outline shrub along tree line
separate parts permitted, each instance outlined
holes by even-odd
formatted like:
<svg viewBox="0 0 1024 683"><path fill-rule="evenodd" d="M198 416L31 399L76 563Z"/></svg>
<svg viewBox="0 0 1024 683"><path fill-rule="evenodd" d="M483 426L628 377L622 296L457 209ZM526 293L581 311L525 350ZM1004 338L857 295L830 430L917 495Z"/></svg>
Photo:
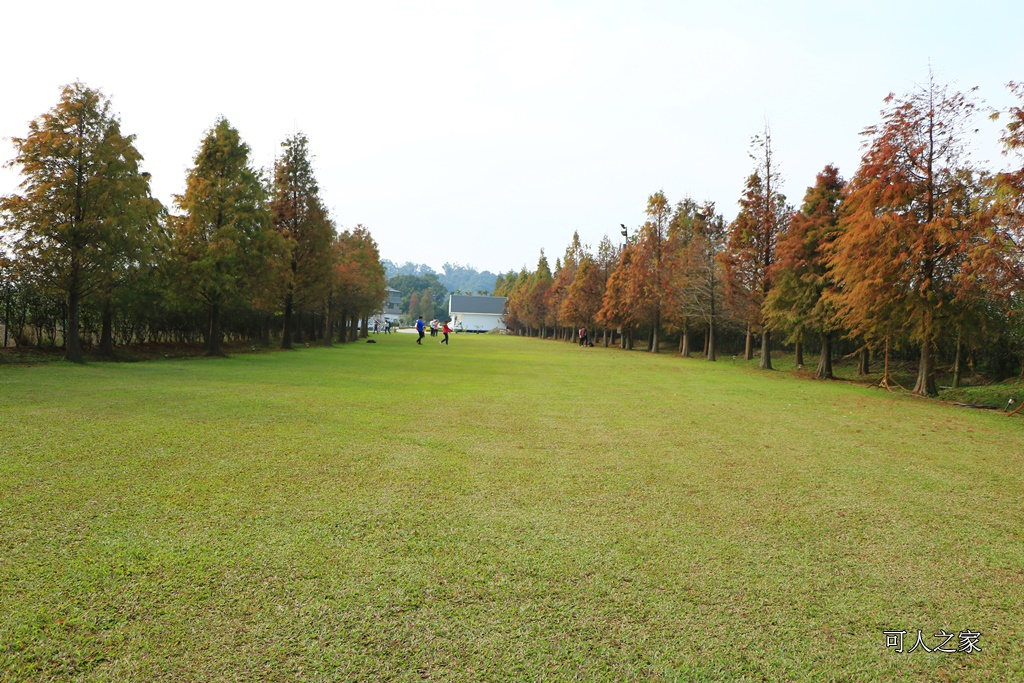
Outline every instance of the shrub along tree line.
<svg viewBox="0 0 1024 683"><path fill-rule="evenodd" d="M257 341L268 346L276 338L284 349L308 341L349 341L384 302L386 281L377 246L364 226L339 232L321 198L306 137L301 132L285 140L269 179L251 164L249 148L226 119L219 118L201 141L182 193L174 198L177 211L169 211L150 195L150 176L139 168L142 160L131 135L124 135L109 100L101 92L77 82L64 87L58 105L30 123L27 137L13 139L17 154L8 165L19 168L24 178L19 192L0 198L0 293L5 335L16 344L62 345L69 360L82 361L84 345L93 345L101 355L113 356L115 344L202 341L209 355L221 355L223 339Z"/></svg>
<svg viewBox="0 0 1024 683"><path fill-rule="evenodd" d="M936 395L936 360L946 362L955 388L967 366L1002 378L1020 371L1024 347L1024 291L1024 106L993 115L1009 118L1001 140L1015 168L995 174L977 167L967 153L979 106L973 91L960 93L932 81L903 97L887 96L879 123L865 129L865 152L852 180L846 181L832 164L822 169L797 210L786 204L769 129L754 138L751 155L756 166L745 182L736 218L728 224L712 203L685 199L672 206L660 190L648 198L645 223L617 246L606 236L593 254L575 235L552 271L542 250L536 269L500 274L494 293L508 297L506 325L519 334L570 340L580 325L594 330L604 343L632 349L637 335L645 335L647 350L659 353L663 334L676 335L681 355L692 355L696 339L703 339L702 356L713 361L723 340L752 360L756 335L760 336L760 368L771 369L772 332L794 346L796 364L802 365L805 343L820 349L816 376L829 379L837 343L858 359L858 372L868 375L872 357L882 360L882 383L888 385L890 357L913 359L918 367L914 394ZM1024 84L1010 84L1011 92L1024 103Z"/></svg>

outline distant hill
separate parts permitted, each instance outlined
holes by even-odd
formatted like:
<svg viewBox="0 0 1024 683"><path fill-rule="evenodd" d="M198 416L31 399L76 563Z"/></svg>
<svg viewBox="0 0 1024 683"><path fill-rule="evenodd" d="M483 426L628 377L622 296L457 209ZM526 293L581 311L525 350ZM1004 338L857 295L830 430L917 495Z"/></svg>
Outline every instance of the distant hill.
<svg viewBox="0 0 1024 683"><path fill-rule="evenodd" d="M441 273L434 271L430 266L408 262L399 265L384 258L382 262L385 268L386 276L389 280L396 275L409 275L420 276L428 274L435 274L444 286L452 293L459 292L466 294L478 294L485 291L489 296L493 291L497 275L489 271L480 272L471 266L465 266L458 264L445 263Z"/></svg>
<svg viewBox="0 0 1024 683"><path fill-rule="evenodd" d="M399 265L387 259L382 259L382 264L384 265L386 278L390 280L393 277L397 275L409 275L420 276L433 273L438 274L432 268L424 264L417 264L409 262Z"/></svg>

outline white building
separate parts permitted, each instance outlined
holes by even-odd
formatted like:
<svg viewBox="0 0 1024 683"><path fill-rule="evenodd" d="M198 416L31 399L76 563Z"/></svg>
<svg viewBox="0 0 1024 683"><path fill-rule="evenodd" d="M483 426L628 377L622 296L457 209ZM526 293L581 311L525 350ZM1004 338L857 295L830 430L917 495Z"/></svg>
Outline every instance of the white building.
<svg viewBox="0 0 1024 683"><path fill-rule="evenodd" d="M496 329L504 328L503 320L506 297L476 296L451 295L449 302L449 317L456 330L481 333Z"/></svg>
<svg viewBox="0 0 1024 683"><path fill-rule="evenodd" d="M388 298L385 304L383 311L379 314L386 320L396 324L398 323L401 312L402 298L402 293L398 290L388 287L387 292Z"/></svg>

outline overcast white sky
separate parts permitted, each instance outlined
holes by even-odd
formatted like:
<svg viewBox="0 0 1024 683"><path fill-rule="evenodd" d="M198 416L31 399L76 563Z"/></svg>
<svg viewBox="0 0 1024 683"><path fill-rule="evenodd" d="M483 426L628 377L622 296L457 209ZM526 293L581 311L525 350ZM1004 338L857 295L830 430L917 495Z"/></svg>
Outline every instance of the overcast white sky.
<svg viewBox="0 0 1024 683"><path fill-rule="evenodd" d="M56 0L45 3L5 0L0 28L0 137L23 136L28 122L56 104L60 86L77 79L110 95L126 132L135 134L157 197L169 205L205 132L221 114L239 129L259 166L271 166L280 141L298 130L308 135L324 197L340 226L368 225L384 257L441 267L448 260L496 271L535 265L542 247L554 263L576 230L588 245L642 222L647 195L662 188L670 199L714 200L730 219L751 166L749 141L769 120L789 199L797 204L821 167L832 162L849 178L859 161L862 128L876 122L887 92L904 93L927 79L929 60L938 78L964 89L977 85L989 106L1005 107L1010 101L1005 82L1024 79L1024 1L996 0L985 3L889 0L768 2L764 0L642 1L396 1L280 2ZM983 123L980 156L998 164L998 125ZM14 192L19 179L14 170L0 170L0 194ZM4 140L0 160L11 159L14 149Z"/></svg>

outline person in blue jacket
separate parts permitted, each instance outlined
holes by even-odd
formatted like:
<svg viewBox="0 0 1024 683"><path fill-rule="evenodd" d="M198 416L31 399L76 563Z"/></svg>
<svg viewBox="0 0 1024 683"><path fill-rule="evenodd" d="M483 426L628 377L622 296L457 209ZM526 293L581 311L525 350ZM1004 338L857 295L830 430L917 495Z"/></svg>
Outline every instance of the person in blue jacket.
<svg viewBox="0 0 1024 683"><path fill-rule="evenodd" d="M416 323L416 328L418 335L416 343L422 345L422 340L424 336L424 330L425 326L422 315L421 317L420 315Z"/></svg>

